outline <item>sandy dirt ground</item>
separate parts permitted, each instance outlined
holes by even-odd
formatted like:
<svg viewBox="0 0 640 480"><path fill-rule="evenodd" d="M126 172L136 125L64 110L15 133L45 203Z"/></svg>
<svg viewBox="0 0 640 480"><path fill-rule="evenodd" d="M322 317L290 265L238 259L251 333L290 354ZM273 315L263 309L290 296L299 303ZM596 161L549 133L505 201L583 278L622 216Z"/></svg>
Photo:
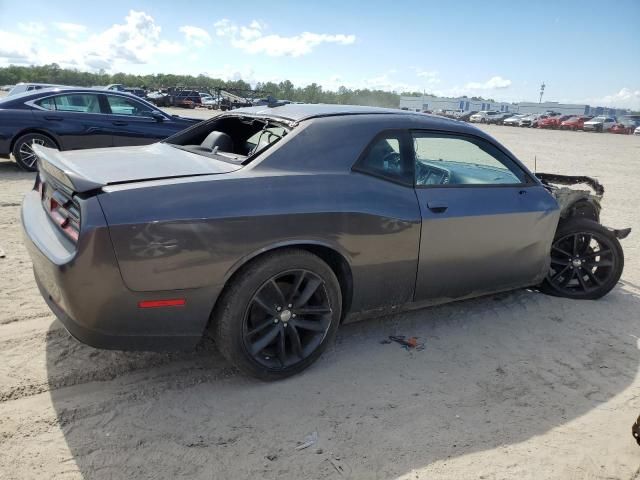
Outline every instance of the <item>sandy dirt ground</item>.
<svg viewBox="0 0 640 480"><path fill-rule="evenodd" d="M336 344L311 368L299 376L277 383L263 383L240 376L207 344L190 353L130 353L95 350L72 339L42 302L32 277L29 258L22 244L19 217L21 197L32 185L34 175L21 172L12 162L0 162L0 246L7 256L0 259L0 479L30 478L96 479L347 479L639 479L640 449L630 435L631 424L640 412L640 186L640 137L493 127L486 128L531 167L536 156L539 171L597 176L605 185L603 223L616 227L632 227L636 230L623 242L627 264L620 284L602 300L577 302L523 290L347 325L341 329ZM412 352L379 341L391 334L420 336L427 348ZM303 450L294 449L312 432L317 432L317 444Z"/></svg>

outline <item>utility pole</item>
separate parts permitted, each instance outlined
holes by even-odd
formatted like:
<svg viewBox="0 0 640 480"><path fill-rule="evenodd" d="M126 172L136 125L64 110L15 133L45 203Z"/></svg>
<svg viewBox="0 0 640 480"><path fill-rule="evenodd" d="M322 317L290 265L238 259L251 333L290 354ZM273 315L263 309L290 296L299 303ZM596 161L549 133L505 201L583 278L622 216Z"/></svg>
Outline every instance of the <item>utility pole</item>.
<svg viewBox="0 0 640 480"><path fill-rule="evenodd" d="M541 103L546 85L545 86L544 80L540 87L540 93L539 100L539 104Z"/></svg>

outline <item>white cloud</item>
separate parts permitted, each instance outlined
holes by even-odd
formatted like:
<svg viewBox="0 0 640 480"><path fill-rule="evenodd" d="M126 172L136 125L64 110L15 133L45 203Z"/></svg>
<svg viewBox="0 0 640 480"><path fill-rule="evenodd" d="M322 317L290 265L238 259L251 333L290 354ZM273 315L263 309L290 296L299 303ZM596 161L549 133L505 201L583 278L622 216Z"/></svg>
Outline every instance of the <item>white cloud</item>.
<svg viewBox="0 0 640 480"><path fill-rule="evenodd" d="M465 85L465 88L469 90L481 90L504 89L510 87L512 83L511 80L504 78L500 76L495 76L484 82L470 82Z"/></svg>
<svg viewBox="0 0 640 480"><path fill-rule="evenodd" d="M20 23L17 24L19 30L29 35L41 35L47 30L44 24L40 22L30 21L32 22Z"/></svg>
<svg viewBox="0 0 640 480"><path fill-rule="evenodd" d="M269 56L288 56L297 57L311 53L315 47L325 43L331 43L341 45L353 44L356 39L355 35L333 34L304 32L294 36L287 37L276 34L265 34L266 25L256 20L252 21L248 26L239 26L228 19L222 19L214 24L217 36L229 39L230 44L235 48L239 49L251 54L265 54Z"/></svg>
<svg viewBox="0 0 640 480"><path fill-rule="evenodd" d="M32 64L58 63L61 67L71 67L87 70L116 70L121 69L131 71L127 66L148 64L166 56L181 53L184 49L184 45L163 40L161 34L162 29L151 16L144 12L131 10L122 23L115 24L105 30L90 34L85 26L71 23L54 23L55 29L64 34L55 39L42 35L24 35L0 30L0 65L21 63ZM29 30L35 33L39 28L37 24L25 24L20 27L23 31Z"/></svg>
<svg viewBox="0 0 640 480"><path fill-rule="evenodd" d="M156 53L178 53L181 49L180 45L164 41L160 39L161 28L150 15L144 12L131 10L125 19L125 24L115 24L103 32L89 37L88 41L81 49L85 55L96 57L115 63L143 64L149 62Z"/></svg>
<svg viewBox="0 0 640 480"><path fill-rule="evenodd" d="M0 58L6 59L6 63L23 64L32 62L36 58L37 54L36 50L30 38L17 34L0 30Z"/></svg>
<svg viewBox="0 0 640 480"><path fill-rule="evenodd" d="M336 91L339 87L343 86L350 89L362 89L379 90L400 92L415 91L422 91L423 89L420 85L410 84L399 80L395 78L397 73L396 69L390 69L385 72L374 76L350 81L343 78L342 76L335 74L325 80L315 81L321 84L324 89ZM313 80L307 79L297 83L304 84L310 84Z"/></svg>
<svg viewBox="0 0 640 480"><path fill-rule="evenodd" d="M435 84L440 83L439 72L437 71L426 71L415 67L413 68L416 72L416 76L425 79L425 81L430 84Z"/></svg>
<svg viewBox="0 0 640 480"><path fill-rule="evenodd" d="M72 39L76 39L87 31L87 27L84 25L72 23L62 22L55 22L54 25L57 29L61 31L67 36Z"/></svg>
<svg viewBox="0 0 640 480"><path fill-rule="evenodd" d="M207 31L201 28L194 26L187 25L179 27L179 31L185 35L187 42L197 47L203 47L211 43L212 40L211 37Z"/></svg>
<svg viewBox="0 0 640 480"><path fill-rule="evenodd" d="M218 78L227 81L233 81L242 80L253 85L259 81L264 82L270 80L266 78L257 79L253 67L247 65L240 67L236 65L230 65L226 64L212 71L203 72L203 74L212 78Z"/></svg>
<svg viewBox="0 0 640 480"><path fill-rule="evenodd" d="M590 104L592 106L598 106L622 108L628 108L634 110L640 110L640 89L634 90L624 87L617 93L598 98L593 98L587 99L586 103Z"/></svg>

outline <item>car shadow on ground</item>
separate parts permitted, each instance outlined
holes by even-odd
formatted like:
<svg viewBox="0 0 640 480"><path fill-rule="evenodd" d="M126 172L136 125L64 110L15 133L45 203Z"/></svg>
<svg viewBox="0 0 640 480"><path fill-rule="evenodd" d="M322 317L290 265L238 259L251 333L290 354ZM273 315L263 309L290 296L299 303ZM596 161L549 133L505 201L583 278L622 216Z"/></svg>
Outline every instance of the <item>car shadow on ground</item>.
<svg viewBox="0 0 640 480"><path fill-rule="evenodd" d="M637 344L640 292L622 284L602 300L577 302L523 290L343 326L335 343L313 367L299 376L275 383L264 383L245 378L224 362L210 345L191 353L170 354L107 352L80 345L55 323L48 334L47 357L49 387L57 418L73 458L85 478L344 478L393 478L436 461L522 442L577 418L608 401L631 385L637 372L640 356ZM408 351L397 344L380 343L391 334L416 335L426 344L423 351ZM295 449L311 431L318 434L317 445L303 450Z"/></svg>

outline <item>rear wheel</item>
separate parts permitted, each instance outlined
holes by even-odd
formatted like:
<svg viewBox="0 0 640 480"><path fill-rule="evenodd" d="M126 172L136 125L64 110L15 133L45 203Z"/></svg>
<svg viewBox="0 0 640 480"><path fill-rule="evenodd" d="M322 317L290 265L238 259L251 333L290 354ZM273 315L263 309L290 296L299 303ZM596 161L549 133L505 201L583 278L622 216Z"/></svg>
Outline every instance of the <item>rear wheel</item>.
<svg viewBox="0 0 640 480"><path fill-rule="evenodd" d="M624 262L622 247L613 233L594 221L582 218L576 218L567 221L559 227L552 245L550 270L542 286L542 290L549 294L576 299L597 299L608 293L617 283L622 273Z"/></svg>
<svg viewBox="0 0 640 480"><path fill-rule="evenodd" d="M213 334L215 342L223 356L241 371L263 380L276 380L298 373L313 363L333 339L337 330L341 313L341 297L339 283L331 268L318 257L306 251L297 249L289 249L266 255L253 262L241 271L221 297L214 312Z"/></svg>
<svg viewBox="0 0 640 480"><path fill-rule="evenodd" d="M29 171L37 171L37 157L32 148L34 144L42 145L48 147L57 147L54 141L49 137L45 135L37 133L32 133L21 136L17 139L14 145L12 152L16 163L23 169Z"/></svg>

